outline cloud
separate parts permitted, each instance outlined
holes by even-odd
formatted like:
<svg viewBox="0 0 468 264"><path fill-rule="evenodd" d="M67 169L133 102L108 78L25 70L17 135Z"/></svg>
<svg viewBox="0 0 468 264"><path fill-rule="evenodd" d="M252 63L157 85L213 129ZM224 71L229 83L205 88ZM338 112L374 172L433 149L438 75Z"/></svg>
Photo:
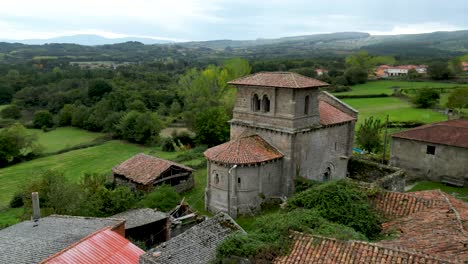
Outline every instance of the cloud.
<svg viewBox="0 0 468 264"><path fill-rule="evenodd" d="M375 35L390 35L409 34L413 34L428 33L438 31L450 31L463 30L463 28L456 26L442 23L432 22L425 23L415 24L397 25L393 26L392 30L386 31L369 31L370 34Z"/></svg>

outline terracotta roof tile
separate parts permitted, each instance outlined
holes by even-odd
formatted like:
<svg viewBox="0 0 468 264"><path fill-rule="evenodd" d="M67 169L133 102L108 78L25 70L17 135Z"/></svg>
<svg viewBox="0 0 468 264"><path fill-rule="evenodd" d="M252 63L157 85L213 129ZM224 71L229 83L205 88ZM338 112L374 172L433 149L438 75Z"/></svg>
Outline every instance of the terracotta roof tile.
<svg viewBox="0 0 468 264"><path fill-rule="evenodd" d="M56 254L41 262L42 263L68 263L105 264L118 263L135 264L139 263L139 257L145 252L133 244L131 242L109 228L105 228L88 236L64 250Z"/></svg>
<svg viewBox="0 0 468 264"><path fill-rule="evenodd" d="M289 72L261 72L249 75L233 80L227 83L234 85L260 86L267 87L295 88L303 88L322 87L330 85L324 82L295 73Z"/></svg>
<svg viewBox="0 0 468 264"><path fill-rule="evenodd" d="M393 134L392 137L399 138L421 141L431 143L460 147L464 148L468 148L468 121L464 120L451 120L447 121L425 125L404 131L397 133Z"/></svg>
<svg viewBox="0 0 468 264"><path fill-rule="evenodd" d="M329 125L342 123L351 121L356 119L351 116L341 111L328 103L324 101L319 101L319 105L320 121L322 125Z"/></svg>
<svg viewBox="0 0 468 264"><path fill-rule="evenodd" d="M143 184L147 184L158 178L160 174L164 172L173 166L182 168L188 171L192 171L194 170L186 166L169 161L141 153L134 156L113 168L113 172L117 174L122 175L131 180L135 182Z"/></svg>
<svg viewBox="0 0 468 264"><path fill-rule="evenodd" d="M282 154L258 135L251 135L253 136L241 137L211 148L204 152L206 158L211 161L227 164L254 164L282 158L284 154Z"/></svg>
<svg viewBox="0 0 468 264"><path fill-rule="evenodd" d="M317 263L406 263L410 264L415 263L462 263L451 260L444 260L418 252L388 247L372 243L368 243L359 241L344 241L335 239L309 235L301 233L294 232L293 239L294 241L290 253L286 256L282 256L275 259L274 263L282 264Z"/></svg>
<svg viewBox="0 0 468 264"><path fill-rule="evenodd" d="M468 223L468 204L438 190L425 191L405 193L387 192L379 194L375 197L373 202L377 210L390 220L382 225L383 233L397 233L397 238L390 240L381 241L378 244L386 246L406 248L416 250L430 255L462 262L462 260L468 260L468 234L466 230Z"/></svg>

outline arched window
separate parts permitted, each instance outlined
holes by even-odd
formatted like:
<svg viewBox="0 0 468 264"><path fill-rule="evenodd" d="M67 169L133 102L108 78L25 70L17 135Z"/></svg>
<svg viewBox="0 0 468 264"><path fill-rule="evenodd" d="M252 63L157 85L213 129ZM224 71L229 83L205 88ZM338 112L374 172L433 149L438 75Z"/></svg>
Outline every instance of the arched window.
<svg viewBox="0 0 468 264"><path fill-rule="evenodd" d="M257 94L254 94L253 98L252 96L252 111L256 112L259 111L260 111L260 100Z"/></svg>
<svg viewBox="0 0 468 264"><path fill-rule="evenodd" d="M308 94L305 98L304 107L304 114L307 115L309 114L309 105L310 101L309 103L310 100Z"/></svg>
<svg viewBox="0 0 468 264"><path fill-rule="evenodd" d="M215 179L214 180L215 184L219 184L219 176L217 172L215 175Z"/></svg>
<svg viewBox="0 0 468 264"><path fill-rule="evenodd" d="M270 110L270 101L267 95L264 95L262 99L262 104L263 112L269 112Z"/></svg>

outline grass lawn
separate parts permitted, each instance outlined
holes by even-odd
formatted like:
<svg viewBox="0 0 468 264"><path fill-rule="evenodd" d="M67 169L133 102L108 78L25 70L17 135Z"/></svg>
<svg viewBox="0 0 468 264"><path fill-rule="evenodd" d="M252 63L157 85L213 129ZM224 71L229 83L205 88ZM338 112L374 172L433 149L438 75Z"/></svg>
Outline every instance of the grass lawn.
<svg viewBox="0 0 468 264"><path fill-rule="evenodd" d="M56 129L48 132L44 132L39 129L29 129L38 135L38 143L44 147L44 153L50 153L54 152L81 144L85 143L89 143L105 134L93 132L71 127L60 127Z"/></svg>
<svg viewBox="0 0 468 264"><path fill-rule="evenodd" d="M421 181L416 184L410 191L411 192L413 191L430 190L438 189L466 202L468 202L468 187L455 187L446 185L442 183L433 182L427 181Z"/></svg>
<svg viewBox="0 0 468 264"><path fill-rule="evenodd" d="M405 88L430 88L434 87L438 88L447 87L468 87L467 84L446 83L432 82L415 82L392 80L380 80L378 81L370 81L364 84L360 84L352 86L352 91L347 92L335 93L333 94L340 95L356 95L379 94L386 94L390 95L394 92L392 87Z"/></svg>
<svg viewBox="0 0 468 264"><path fill-rule="evenodd" d="M6 208L0 210L0 229L4 227L12 225L17 223L21 221L21 218L23 214L24 209L22 208Z"/></svg>
<svg viewBox="0 0 468 264"><path fill-rule="evenodd" d="M370 98L348 99L342 99L343 101L359 111L358 120L358 124L367 118L371 116L385 120L387 113L389 116L389 121L420 121L426 123L430 123L440 121L447 120L446 116L440 113L427 109L422 109L414 108L409 102L393 97L386 97L384 98Z"/></svg>

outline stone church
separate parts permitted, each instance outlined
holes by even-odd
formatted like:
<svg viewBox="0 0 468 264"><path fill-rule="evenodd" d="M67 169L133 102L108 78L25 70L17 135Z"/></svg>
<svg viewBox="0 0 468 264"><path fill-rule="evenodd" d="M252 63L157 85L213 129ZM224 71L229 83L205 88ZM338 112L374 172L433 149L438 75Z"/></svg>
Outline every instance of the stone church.
<svg viewBox="0 0 468 264"><path fill-rule="evenodd" d="M294 192L294 179L298 176L320 181L345 178L347 171L347 164L352 152L355 123L357 119L357 111L326 92L318 90L328 84L299 74L287 72L262 72L240 78L228 83L237 87L237 95L233 112L233 118L230 122L230 141L207 150L204 154L208 162L207 186L205 193L205 205L210 212L225 212L234 217L240 214L250 214L259 210L262 202L287 196Z"/></svg>

